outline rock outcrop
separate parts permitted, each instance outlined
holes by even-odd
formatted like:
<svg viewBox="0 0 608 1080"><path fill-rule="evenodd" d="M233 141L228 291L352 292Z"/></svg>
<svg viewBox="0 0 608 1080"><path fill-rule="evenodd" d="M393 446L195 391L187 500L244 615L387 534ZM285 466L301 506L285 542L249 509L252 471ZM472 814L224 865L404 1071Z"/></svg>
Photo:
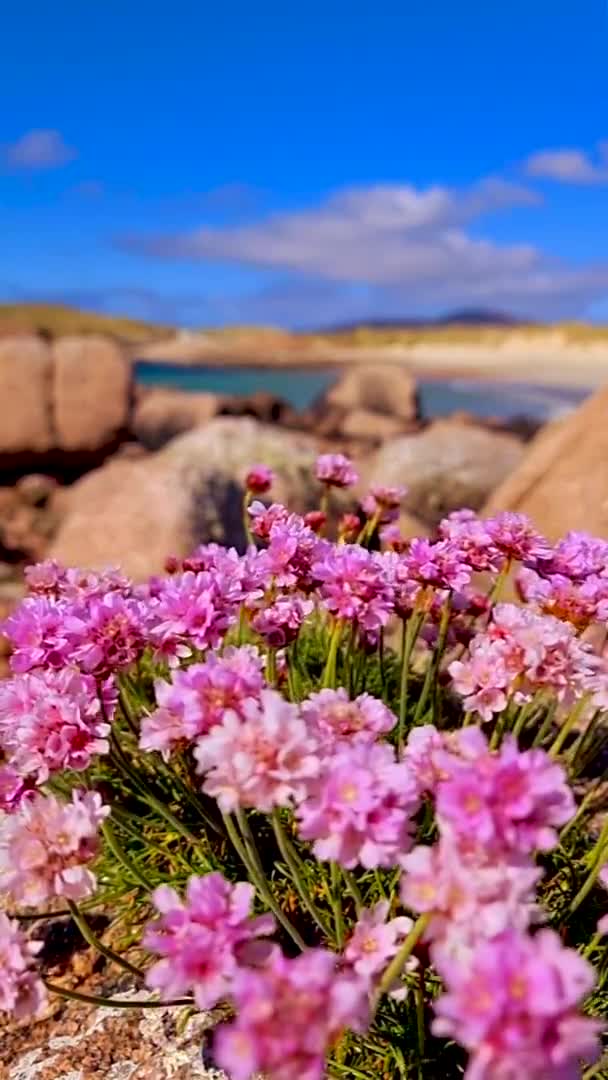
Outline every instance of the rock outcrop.
<svg viewBox="0 0 608 1080"><path fill-rule="evenodd" d="M22 455L47 452L55 443L51 403L52 357L49 345L39 337L21 336L0 340L0 456Z"/></svg>
<svg viewBox="0 0 608 1080"><path fill-rule="evenodd" d="M191 393L161 388L144 392L135 406L131 423L132 433L141 445L150 450L158 450L176 436L203 425L216 416L222 405L222 399L211 393Z"/></svg>
<svg viewBox="0 0 608 1080"><path fill-rule="evenodd" d="M65 563L89 567L118 565L138 580L161 570L167 554L187 555L200 542L212 540L243 547L245 539L242 521L243 478L251 463L266 463L278 473L272 497L296 510L313 509L318 503L318 488L312 473L317 450L312 439L260 424L250 418L216 418L201 428L176 438L162 450L141 460L113 460L84 477L64 492L64 518L50 553Z"/></svg>
<svg viewBox="0 0 608 1080"><path fill-rule="evenodd" d="M569 415L547 425L529 445L520 464L491 495L484 508L485 512L492 513L498 510L515 510L530 515L537 527L553 540L569 530L583 530L608 539L608 388L603 388Z"/></svg>
<svg viewBox="0 0 608 1080"><path fill-rule="evenodd" d="M521 442L510 434L488 430L483 427L438 419L420 433L389 440L372 457L362 479L368 484L404 485L408 488L407 509L430 525L434 525L448 512L463 507L480 508L489 495L521 462L524 452Z"/></svg>
<svg viewBox="0 0 608 1080"><path fill-rule="evenodd" d="M57 447L65 451L90 451L111 445L120 438L128 427L130 398L130 365L120 347L108 339L96 336L59 338L52 346L53 366L52 393L52 406Z"/></svg>
<svg viewBox="0 0 608 1080"><path fill-rule="evenodd" d="M396 364L381 364L354 365L329 388L319 403L319 410L340 410L345 413L360 409L389 416L398 417L405 421L415 420L417 413L416 381L408 369Z"/></svg>

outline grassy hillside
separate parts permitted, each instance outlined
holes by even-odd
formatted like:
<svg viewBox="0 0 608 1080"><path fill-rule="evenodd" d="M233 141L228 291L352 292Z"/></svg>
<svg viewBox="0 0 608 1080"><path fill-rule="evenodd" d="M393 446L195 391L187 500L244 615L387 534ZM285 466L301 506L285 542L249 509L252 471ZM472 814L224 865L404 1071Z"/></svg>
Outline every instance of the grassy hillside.
<svg viewBox="0 0 608 1080"><path fill-rule="evenodd" d="M109 316L96 313L83 311L63 305L23 304L0 304L0 337L18 333L30 332L43 334L52 338L68 334L81 334L98 333L111 336L128 343L150 341L165 338L173 332L172 328L119 316Z"/></svg>

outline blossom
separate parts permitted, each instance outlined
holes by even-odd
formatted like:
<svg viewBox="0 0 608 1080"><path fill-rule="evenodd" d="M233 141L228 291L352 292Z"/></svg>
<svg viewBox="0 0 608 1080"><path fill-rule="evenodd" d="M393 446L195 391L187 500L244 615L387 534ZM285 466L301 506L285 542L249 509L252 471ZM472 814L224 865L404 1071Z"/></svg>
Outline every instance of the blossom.
<svg viewBox="0 0 608 1080"><path fill-rule="evenodd" d="M493 572L500 570L505 561L505 557L495 544L491 534L486 525L472 510L465 509L451 513L439 523L438 532L442 539L451 541L455 550L459 550L463 560L476 572L488 571Z"/></svg>
<svg viewBox="0 0 608 1080"><path fill-rule="evenodd" d="M578 630L584 629L595 620L605 622L608 618L608 578L597 575L589 575L581 581L559 574L546 575L542 576L534 570L524 567L517 574L516 583L519 593L527 603L533 604L541 611L557 617L571 624Z"/></svg>
<svg viewBox="0 0 608 1080"><path fill-rule="evenodd" d="M487 859L482 851L466 856L447 836L432 846L421 844L400 859L403 870L400 886L401 901L412 910L433 915L425 931L425 939L432 943L432 958L439 970L457 956L463 964L467 962L473 949L480 940L489 940L510 927L524 931L539 916L534 892L543 871L525 860Z"/></svg>
<svg viewBox="0 0 608 1080"><path fill-rule="evenodd" d="M253 534L262 539L268 539L272 526L280 522L286 521L289 516L289 512L287 508L281 504L274 503L270 507L266 507L261 501L253 501L248 509L248 513L251 519L251 529Z"/></svg>
<svg viewBox="0 0 608 1080"><path fill-rule="evenodd" d="M293 514L271 525L268 548L260 554L260 562L263 567L266 580L272 579L274 585L281 588L290 588L294 586L306 590L311 584L311 568L315 560L321 557L329 547L328 543L317 536L299 515Z"/></svg>
<svg viewBox="0 0 608 1080"><path fill-rule="evenodd" d="M80 771L87 768L95 755L108 753L110 725L106 720L111 717L116 695L113 687L108 682L101 690L101 701L95 678L67 668L57 671L51 669L33 672L0 682L0 743L12 766L21 777L34 777L37 783L43 783L54 773L63 769Z"/></svg>
<svg viewBox="0 0 608 1080"><path fill-rule="evenodd" d="M420 793L426 792L433 793L437 784L444 774L437 759L437 753L445 749L446 744L443 734L436 729L432 724L413 727L409 733L403 753L403 759L407 764Z"/></svg>
<svg viewBox="0 0 608 1080"><path fill-rule="evenodd" d="M388 901L380 901L371 909L364 909L359 916L352 934L345 947L344 958L358 976L371 980L381 973L397 952L403 938L412 929L413 921L409 917L401 916L387 921L390 905Z"/></svg>
<svg viewBox="0 0 608 1080"><path fill-rule="evenodd" d="M146 984L152 989L159 990L165 1001L187 993L192 993L199 1009L208 1009L230 996L232 980L241 964L261 958L271 947L256 940L274 932L274 918L269 915L251 918L255 887L245 881L232 885L218 871L201 877L190 877L184 902L173 889L163 884L153 892L152 899L161 917L147 925L143 940L145 947L161 957L146 973Z"/></svg>
<svg viewBox="0 0 608 1080"><path fill-rule="evenodd" d="M389 523L379 530L380 539L385 548L400 553L406 551L409 546L410 541L403 536L400 528L397 523Z"/></svg>
<svg viewBox="0 0 608 1080"><path fill-rule="evenodd" d="M315 473L317 479L328 486L333 486L344 488L355 485L359 481L359 476L355 469L351 460L343 454L337 453L321 454L316 460Z"/></svg>
<svg viewBox="0 0 608 1080"><path fill-rule="evenodd" d="M306 797L296 809L300 835L305 840L313 840L313 853L320 860L336 861L348 869L360 864L367 868L392 865L411 847L412 817L418 806L416 786L407 765L396 763L394 748L385 743L368 744L339 742L330 757L324 758L319 776L309 783Z"/></svg>
<svg viewBox="0 0 608 1080"><path fill-rule="evenodd" d="M0 824L0 888L10 894L15 901L33 906L59 896L78 901L92 894L96 884L95 876L87 866L98 852L98 828L110 811L96 792L81 793L74 790L71 802L63 803L51 795L35 794L22 801L17 812L5 818Z"/></svg>
<svg viewBox="0 0 608 1080"><path fill-rule="evenodd" d="M294 641L297 636L304 621L313 610L315 604L310 600L305 600L297 596L289 595L279 597L271 604L255 614L251 622L252 629L261 636L270 648L282 648Z"/></svg>
<svg viewBox="0 0 608 1080"><path fill-rule="evenodd" d="M198 766L198 772L205 775L203 791L217 800L222 811L231 811L240 806L254 808L262 812L270 812L274 807L286 805L303 797L307 782L319 773L318 743L310 734L296 706L289 703L275 690L264 689L257 700L244 702L241 716L233 711L226 711L221 724L216 725L198 741L194 753Z"/></svg>
<svg viewBox="0 0 608 1080"><path fill-rule="evenodd" d="M550 691L561 702L570 704L589 689L589 681L601 663L592 653L590 646L578 639L572 626L554 617L506 603L494 606L491 624L473 638L469 646L469 657L452 663L448 668L456 689L463 697L466 711L479 711L485 720L503 710L505 699L513 695L518 703L530 701L539 690Z"/></svg>
<svg viewBox="0 0 608 1080"><path fill-rule="evenodd" d="M436 1001L433 1031L437 1035L456 1039L472 1053L465 1076L473 1080L525 1077L529 1080L566 1080L580 1075L579 1060L595 1061L599 1055L599 1022L583 1016L576 1010L580 1002L591 989L594 981L593 969L576 951L564 948L557 933L543 929L533 937L511 928L490 941L482 941L475 950L469 966L456 961L442 969L448 990Z"/></svg>
<svg viewBox="0 0 608 1080"><path fill-rule="evenodd" d="M381 701L366 693L360 695L352 701L343 687L336 690L324 689L312 694L302 704L302 714L309 727L321 741L331 747L339 740L373 742L380 734L390 732L397 722L395 716Z"/></svg>
<svg viewBox="0 0 608 1080"><path fill-rule="evenodd" d="M443 590L461 590L469 583L471 576L471 567L464 561L457 544L449 540L430 541L424 538L416 538L411 541L407 553L402 556L402 564L409 578L424 586L431 586Z"/></svg>
<svg viewBox="0 0 608 1080"><path fill-rule="evenodd" d="M42 942L28 940L16 920L10 920L5 913L0 913L0 1011L11 1013L18 1019L30 1018L41 1012L46 1003L46 993L44 985L33 969L33 960L42 948Z"/></svg>
<svg viewBox="0 0 608 1080"><path fill-rule="evenodd" d="M608 540L594 537L585 532L570 531L548 552L542 556L528 560L529 564L540 574L549 576L556 575L564 576L573 581L581 582L593 575L607 576L608 568Z"/></svg>
<svg viewBox="0 0 608 1080"><path fill-rule="evenodd" d="M347 542L352 542L356 540L360 533L362 528L362 524L357 514L349 513L345 513L340 518L338 522L338 535L341 540Z"/></svg>
<svg viewBox="0 0 608 1080"><path fill-rule="evenodd" d="M185 571L163 581L154 602L149 606L148 631L150 640L160 654L173 659L191 655L193 647L202 650L219 646L226 631L236 619L241 593L238 579L230 580L208 571Z"/></svg>
<svg viewBox="0 0 608 1080"><path fill-rule="evenodd" d="M77 607L74 612L74 639L70 658L85 671L102 678L114 672L127 668L139 658L147 644L142 607L136 600L124 597L118 592L110 592L100 597L93 597L80 612Z"/></svg>
<svg viewBox="0 0 608 1080"><path fill-rule="evenodd" d="M64 666L70 657L72 646L72 637L75 630L80 630L80 622L73 619L68 606L64 603L56 602L44 596L35 595L26 597L2 625L0 629L7 637L13 649L13 653L10 659L11 669L16 673L23 673L38 667L60 668Z"/></svg>
<svg viewBox="0 0 608 1080"><path fill-rule="evenodd" d="M229 647L221 656L210 652L205 661L174 672L171 684L159 679L155 681L155 694L159 708L141 720L140 747L145 750L157 750L166 757L179 743L188 744L222 721L227 709L242 716L245 703L258 698L264 685L262 670L262 658L253 646Z"/></svg>
<svg viewBox="0 0 608 1080"><path fill-rule="evenodd" d="M376 518L379 524L389 524L398 518L400 505L407 492L407 488L398 486L391 486L373 485L360 504L363 511L369 519Z"/></svg>
<svg viewBox="0 0 608 1080"><path fill-rule="evenodd" d="M564 770L539 748L520 752L514 739L507 737L497 752L488 751L469 761L454 762L452 774L438 784L436 792L436 811L441 832L447 832L467 849L482 848L487 854L506 855L513 853L528 854L536 850L550 851L558 842L558 829L569 821L575 811L575 801L567 782Z"/></svg>
<svg viewBox="0 0 608 1080"><path fill-rule="evenodd" d="M250 467L245 478L245 486L248 492L258 494L262 494L269 491L275 478L273 470L264 465L257 465Z"/></svg>
<svg viewBox="0 0 608 1080"><path fill-rule="evenodd" d="M21 801L31 789L20 775L16 771L12 765L2 764L0 767L0 812L7 814L15 812Z"/></svg>
<svg viewBox="0 0 608 1080"><path fill-rule="evenodd" d="M321 510L313 510L305 513L303 520L305 525L311 529L316 535L321 535L327 522L328 514Z"/></svg>
<svg viewBox="0 0 608 1080"><path fill-rule="evenodd" d="M232 996L237 1012L236 1020L219 1028L214 1039L214 1059L235 1080L249 1080L255 1074L261 1073L270 1080L322 1080L325 1074L325 1056L346 1028L362 1032L369 1021L369 1008L365 982L350 973L336 972L336 955L326 949L310 949L290 960L277 951L261 970L239 968L232 983Z"/></svg>
<svg viewBox="0 0 608 1080"><path fill-rule="evenodd" d="M529 518L523 514L505 511L485 521L485 527L497 549L508 559L522 562L531 559L542 559L550 556L551 550L549 543L534 527Z"/></svg>
<svg viewBox="0 0 608 1080"><path fill-rule="evenodd" d="M338 618L353 621L367 631L376 631L386 624L393 608L393 594L382 559L358 544L331 547L321 558L313 564L312 574L319 583L319 594L326 608Z"/></svg>

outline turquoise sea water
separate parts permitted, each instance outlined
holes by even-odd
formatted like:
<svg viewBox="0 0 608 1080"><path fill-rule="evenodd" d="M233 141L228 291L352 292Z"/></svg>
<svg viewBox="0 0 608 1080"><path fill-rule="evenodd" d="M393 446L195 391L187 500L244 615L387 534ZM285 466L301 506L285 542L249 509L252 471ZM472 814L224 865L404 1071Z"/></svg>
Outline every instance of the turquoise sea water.
<svg viewBox="0 0 608 1080"><path fill-rule="evenodd" d="M448 415L455 411L463 410L484 418L493 417L506 420L516 416L541 421L548 420L578 405L592 391L579 387L548 386L531 383L502 383L479 379L417 379L421 415L426 418ZM140 385L150 387L165 387L188 392L211 392L224 395L250 395L258 391L269 391L286 400L299 410L307 409L338 377L334 369L293 369L185 366L169 363L145 361L135 364L135 380Z"/></svg>

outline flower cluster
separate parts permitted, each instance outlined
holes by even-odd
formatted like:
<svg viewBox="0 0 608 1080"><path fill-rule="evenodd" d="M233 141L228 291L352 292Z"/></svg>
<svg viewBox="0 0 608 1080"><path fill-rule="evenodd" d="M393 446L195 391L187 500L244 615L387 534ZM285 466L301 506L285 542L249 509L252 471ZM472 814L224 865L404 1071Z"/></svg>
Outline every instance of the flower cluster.
<svg viewBox="0 0 608 1080"><path fill-rule="evenodd" d="M341 454L322 454L314 468L320 505L302 516L261 500L275 480L271 469L256 464L244 476L245 552L209 543L167 559L167 574L134 584L114 570L85 573L49 560L27 571L28 595L2 626L11 647L10 676L0 681L0 888L19 911L64 899L81 927L75 904L95 896L96 878L138 911L150 895L157 912L143 934L145 984L166 1003L230 1010L213 1039L215 1061L236 1080L317 1080L330 1075L462 1075L454 1040L469 1053L466 1080L566 1080L597 1059L601 990L586 957L605 967L608 834L588 830L601 798L601 783L576 806L580 778L600 775L607 743L608 661L601 653L608 608L608 542L573 532L552 547L523 514L504 513L484 521L469 509L448 515L431 539L404 539L397 521L404 490L377 485L335 523L329 497L359 482L353 463ZM45 989L32 967L38 950L5 915L0 915L0 1008L28 1017L44 1005ZM522 603L500 603L500 592L512 571ZM102 946L103 954L137 974L132 965Z"/></svg>
<svg viewBox="0 0 608 1080"><path fill-rule="evenodd" d="M510 604L500 604L494 608L490 625L474 637L469 646L469 654L466 660L454 660L449 668L454 689L463 697L466 711L478 713L485 722L502 711L511 697L520 704L531 700L538 691L550 692L558 701L569 704L593 688L593 677L600 663L589 647L577 637L572 626L556 618Z"/></svg>
<svg viewBox="0 0 608 1080"><path fill-rule="evenodd" d="M16 921L9 919L4 913L0 913L0 1011L13 1013L17 1019L29 1018L41 1012L46 1002L46 993L44 985L35 972L33 965L36 956L42 947L42 943L28 940Z"/></svg>
<svg viewBox="0 0 608 1080"><path fill-rule="evenodd" d="M260 961L268 955L271 946L261 940L274 932L274 919L270 916L250 917L255 888L246 881L232 885L218 872L189 879L185 902L168 886L160 886L151 896L160 917L147 927L144 939L145 947L161 957L148 971L146 981L149 987L161 992L163 999L170 1000L192 991L200 1009L210 1009L229 995L238 966Z"/></svg>
<svg viewBox="0 0 608 1080"><path fill-rule="evenodd" d="M74 791L70 802L63 802L50 795L36 794L22 801L17 812L4 818L0 823L0 890L5 891L18 903L34 906L56 897L79 900L91 895L95 891L96 877L88 866L99 850L98 828L110 812L96 792L81 793Z"/></svg>

